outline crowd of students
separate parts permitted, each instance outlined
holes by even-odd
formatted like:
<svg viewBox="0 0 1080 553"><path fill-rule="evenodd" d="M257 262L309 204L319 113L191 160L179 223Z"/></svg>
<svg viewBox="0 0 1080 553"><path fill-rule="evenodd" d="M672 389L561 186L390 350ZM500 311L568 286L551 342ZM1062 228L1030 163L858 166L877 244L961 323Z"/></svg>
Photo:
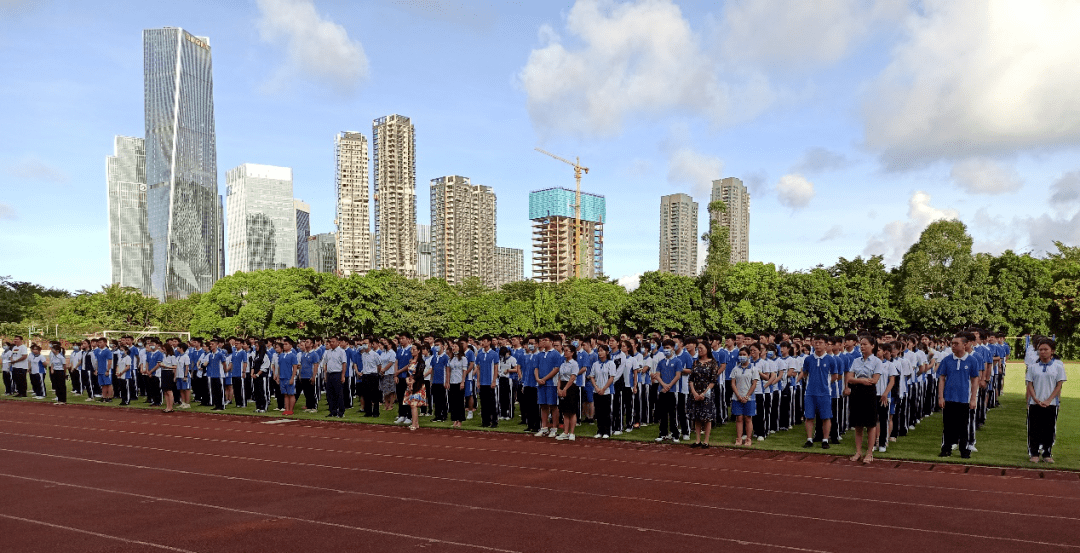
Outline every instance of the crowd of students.
<svg viewBox="0 0 1080 553"><path fill-rule="evenodd" d="M940 411L944 428L940 455L970 457L989 409L999 406L1010 348L1003 335L972 328L947 339L924 335L879 333L839 336L741 333L692 337L667 334L573 337L557 334L447 339L428 335L416 343L410 335L280 339L235 338L191 339L88 338L68 352L57 342L45 354L37 343L27 348L20 336L3 346L5 394L46 399L48 380L58 405L67 403L67 380L73 393L87 401L130 403L138 399L169 411L189 408L193 401L216 410L253 405L256 413L275 409L292 416L300 399L306 412L316 413L324 396L328 417L343 418L357 403L363 417L379 417L381 411L396 410L396 422L417 429L423 416L459 427L479 410L483 428L514 420L535 436L574 441L579 423L596 423L595 438L604 439L658 425L656 441L689 442L692 447L708 448L713 424L736 423L736 445L745 446L804 424L807 447L828 448L854 429L857 450L851 460L868 463L930 415ZM1029 460L1052 462L1060 394L1066 374L1052 338L1026 338L1025 353Z"/></svg>

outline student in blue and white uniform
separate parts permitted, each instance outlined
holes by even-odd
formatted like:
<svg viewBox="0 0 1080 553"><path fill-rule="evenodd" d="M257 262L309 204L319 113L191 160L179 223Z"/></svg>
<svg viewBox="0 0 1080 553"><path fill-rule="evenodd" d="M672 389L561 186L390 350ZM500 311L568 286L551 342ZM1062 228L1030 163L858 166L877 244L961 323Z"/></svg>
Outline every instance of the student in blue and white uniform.
<svg viewBox="0 0 1080 553"><path fill-rule="evenodd" d="M134 363L136 358L131 355L131 348L126 345L119 345L119 355L115 357L116 361L114 385L119 391L121 400L120 405L125 406L130 404L131 400L130 390L128 381L135 378L135 372Z"/></svg>
<svg viewBox="0 0 1080 553"><path fill-rule="evenodd" d="M596 350L597 358L589 374L589 380L593 388L597 428L596 438L609 438L612 431L611 417L612 413L611 407L613 396L612 392L618 370L613 361L609 357L609 347L605 344L600 344Z"/></svg>
<svg viewBox="0 0 1080 553"><path fill-rule="evenodd" d="M759 441L763 441L768 433L766 423L766 402L765 395L772 381L772 363L764 358L765 345L755 342L749 346L750 364L756 370L760 380L754 390L755 412L753 419L753 437Z"/></svg>
<svg viewBox="0 0 1080 553"><path fill-rule="evenodd" d="M410 367L414 364L414 357L411 334L401 333L398 340L398 347L395 352L396 356L395 382L396 388L395 397L398 408L398 416L395 422L402 424L411 424L411 407L403 402L406 395L407 380L411 373Z"/></svg>
<svg viewBox="0 0 1080 553"><path fill-rule="evenodd" d="M804 422L807 435L807 439L803 447L808 448L813 446L816 426L816 421L822 420L822 449L829 449L829 437L831 430L833 416L831 395L832 381L834 368L833 363L826 355L826 339L822 336L815 336L813 340L814 354L807 357L804 361L802 372L805 384L804 409Z"/></svg>
<svg viewBox="0 0 1080 553"><path fill-rule="evenodd" d="M159 374L157 378L164 402L165 407L164 412L169 413L174 411L174 397L176 389L176 370L177 362L176 353L170 340L162 345L163 358L157 366Z"/></svg>
<svg viewBox="0 0 1080 553"><path fill-rule="evenodd" d="M892 395L896 385L898 373L892 360L892 349L890 344L878 344L878 355L880 362L878 366L878 373L879 377L875 387L875 392L878 399L877 407L877 421L876 446L878 452L883 453L887 451L891 418Z"/></svg>
<svg viewBox="0 0 1080 553"><path fill-rule="evenodd" d="M283 415L288 416L293 415L296 397L296 383L300 367L300 363L294 350L295 342L290 338L284 338L282 345L282 352L278 359L277 366L277 371L274 376L275 381L280 387L284 400L284 405Z"/></svg>
<svg viewBox="0 0 1080 553"><path fill-rule="evenodd" d="M959 333L951 341L952 355L946 356L939 365L938 405L942 410L943 438L939 457L951 456L953 444L958 444L963 459L970 458L969 442L970 438L970 417L977 405L978 387L981 374L980 367L967 351L969 337L964 333Z"/></svg>
<svg viewBox="0 0 1080 553"><path fill-rule="evenodd" d="M683 361L675 353L676 344L672 339L663 340L663 357L657 364L656 375L659 388L656 404L656 417L659 422L659 435L656 439L657 443L669 438L677 444L680 438L678 424L676 418L677 402L675 389L681 379L683 370Z"/></svg>
<svg viewBox="0 0 1080 553"><path fill-rule="evenodd" d="M849 400L850 425L855 429L855 453L851 460L865 464L871 463L877 439L878 423L877 417L880 401L877 392L883 371L880 359L874 355L877 340L870 335L860 337L858 342L861 355L853 360L850 369L845 375L845 394ZM862 440L865 433L867 436L865 457L862 453Z"/></svg>
<svg viewBox="0 0 1080 553"><path fill-rule="evenodd" d="M696 340L683 341L682 338L677 338L676 343L678 347L677 354L682 364L683 370L676 387L676 407L678 427L678 432L683 440L690 440L690 421L687 409L687 398L689 391L689 374L691 373L694 361L694 355L689 352L690 347L696 350Z"/></svg>
<svg viewBox="0 0 1080 553"><path fill-rule="evenodd" d="M199 362L204 371L209 382L209 396L210 402L213 406L212 410L220 411L225 409L225 368L226 356L219 348L221 342L217 339L210 339L208 352L200 357Z"/></svg>
<svg viewBox="0 0 1080 553"><path fill-rule="evenodd" d="M256 412L261 413L268 409L270 394L270 382L273 369L273 354L268 350L266 340L257 340L253 354L250 358L250 367L249 371L251 375L253 399L255 403Z"/></svg>
<svg viewBox="0 0 1080 553"><path fill-rule="evenodd" d="M735 419L736 427L736 438L735 445L752 445L753 425L752 421L757 412L756 391L760 384L760 375L756 367L751 363L750 348L742 347L736 357L737 365L731 370L732 396L732 414Z"/></svg>
<svg viewBox="0 0 1080 553"><path fill-rule="evenodd" d="M67 396L67 388L66 384L68 364L62 346L58 343L52 343L48 361L50 381L55 395L57 404L66 404Z"/></svg>
<svg viewBox="0 0 1080 553"><path fill-rule="evenodd" d="M580 373L575 383L576 388L581 396L579 418L579 422L586 423L592 422L595 417L595 410L592 385L589 377L596 358L593 341L588 338L582 340L577 338L570 343L578 349L575 359L579 366Z"/></svg>
<svg viewBox="0 0 1080 553"><path fill-rule="evenodd" d="M541 428L541 419L538 392L537 378L538 362L537 341L536 337L529 337L525 346L525 353L519 360L521 368L521 393L519 397L519 403L522 414L522 422L525 426L524 433L537 433Z"/></svg>
<svg viewBox="0 0 1080 553"><path fill-rule="evenodd" d="M484 337L480 339L481 348L475 355L476 378L481 406L481 427L488 428L494 428L498 426L497 384L499 380L497 375L500 358L499 352L491 347L491 337Z"/></svg>
<svg viewBox="0 0 1080 553"><path fill-rule="evenodd" d="M4 342L0 356L2 363L4 390L5 395L15 395L15 387L12 375L11 363L13 343L9 342Z"/></svg>
<svg viewBox="0 0 1080 553"><path fill-rule="evenodd" d="M534 373L537 381L538 401L540 412L540 429L535 435L539 437L556 437L559 419L557 387L557 377L562 361L562 354L554 348L554 336L546 335L541 338L540 345L540 350L537 354L537 365Z"/></svg>
<svg viewBox="0 0 1080 553"><path fill-rule="evenodd" d="M766 415L765 419L766 429L766 435L773 434L779 430L780 399L781 395L780 391L780 387L786 373L786 368L780 361L774 348L769 345L766 352L766 361L770 367L771 377L765 392L764 396L766 407Z"/></svg>
<svg viewBox="0 0 1080 553"><path fill-rule="evenodd" d="M499 420L510 421L513 417L513 394L515 383L520 372L520 366L510 347L502 346L499 350L498 375L499 409Z"/></svg>
<svg viewBox="0 0 1080 553"><path fill-rule="evenodd" d="M1041 460L1048 463L1053 463L1052 450L1056 437L1056 427L1062 387L1067 378L1064 365L1061 360L1055 358L1056 341L1045 337L1037 344L1038 361L1028 365L1025 379L1026 383L1028 406L1027 417L1028 439L1028 453L1031 462L1035 463Z"/></svg>
<svg viewBox="0 0 1080 553"><path fill-rule="evenodd" d="M581 396L576 384L577 379L580 375L580 368L576 360L577 349L570 343L563 347L563 362L559 365L557 391L559 399L559 411L562 415L564 423L564 432L556 437L557 440L576 440L575 433Z"/></svg>
<svg viewBox="0 0 1080 553"><path fill-rule="evenodd" d="M619 341L620 354L624 357L619 368L619 378L624 388L621 407L622 427L622 432L630 432L634 429L636 420L635 407L636 403L635 399L637 392L636 379L643 360L632 340L626 339Z"/></svg>
<svg viewBox="0 0 1080 553"><path fill-rule="evenodd" d="M452 355L447 364L448 370L449 414L453 428L461 428L461 424L465 419L465 402L464 398L465 376L471 364L465 354L467 350L467 342L462 340L450 343Z"/></svg>
<svg viewBox="0 0 1080 553"><path fill-rule="evenodd" d="M447 352L446 342L441 338L437 338L431 348L432 355L429 365L431 372L431 393L430 400L433 417L431 422L442 422L447 420L449 412L448 395L448 380L447 375L450 358Z"/></svg>
<svg viewBox="0 0 1080 553"><path fill-rule="evenodd" d="M177 340L174 349L175 362L176 366L175 373L175 386L176 390L179 395L179 409L190 409L191 393L191 362L188 353L188 346L181 341Z"/></svg>
<svg viewBox="0 0 1080 553"><path fill-rule="evenodd" d="M46 374L47 356L42 354L40 346L33 344L30 348L30 352L27 360L29 376L34 399L45 399L47 392L45 382Z"/></svg>
<svg viewBox="0 0 1080 553"><path fill-rule="evenodd" d="M787 431L794 425L793 411L796 373L796 358L792 356L793 349L791 343L783 340L780 344L780 356L776 361L778 368L778 382L780 390L779 424L777 429Z"/></svg>

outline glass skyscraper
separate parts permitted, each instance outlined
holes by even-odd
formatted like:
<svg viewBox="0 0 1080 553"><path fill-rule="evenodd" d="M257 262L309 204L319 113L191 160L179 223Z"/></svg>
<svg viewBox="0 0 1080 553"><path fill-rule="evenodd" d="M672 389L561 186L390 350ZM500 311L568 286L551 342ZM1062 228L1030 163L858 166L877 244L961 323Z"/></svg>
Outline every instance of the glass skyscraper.
<svg viewBox="0 0 1080 553"><path fill-rule="evenodd" d="M294 204L296 223L297 242L296 259L296 267L301 268L305 268L309 267L309 248L308 244L310 236L310 206L306 203L295 199Z"/></svg>
<svg viewBox="0 0 1080 553"><path fill-rule="evenodd" d="M223 241L221 199L218 195L211 53L208 37L195 37L182 29L167 27L143 30L146 174L148 226L152 245L151 293L160 299L181 298L197 292L207 292L221 275L223 264L221 245Z"/></svg>
<svg viewBox="0 0 1080 553"><path fill-rule="evenodd" d="M107 156L107 188L112 282L122 286L136 288L146 295L151 294L151 243L148 228L146 202L146 172L144 139L133 137L115 136L114 156Z"/></svg>
<svg viewBox="0 0 1080 553"><path fill-rule="evenodd" d="M283 167L246 163L226 172L226 200L229 256L228 260L229 274L269 269L282 269L296 266L297 238L296 214L293 195L292 169Z"/></svg>

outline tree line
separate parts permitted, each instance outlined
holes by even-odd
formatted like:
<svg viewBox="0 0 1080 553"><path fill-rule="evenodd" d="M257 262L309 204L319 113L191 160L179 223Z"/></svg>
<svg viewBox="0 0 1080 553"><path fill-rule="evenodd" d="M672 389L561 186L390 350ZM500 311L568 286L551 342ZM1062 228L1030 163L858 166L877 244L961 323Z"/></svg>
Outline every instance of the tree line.
<svg viewBox="0 0 1080 553"><path fill-rule="evenodd" d="M1076 359L1080 336L1080 248L1056 243L1057 251L1042 257L1008 251L996 256L972 251L972 239L963 223L954 220L931 223L894 269L886 266L880 256L838 260L835 264L798 272L760 262L730 264L718 235L700 277L686 277L656 272L644 273L636 290L629 291L610 279L573 279L557 284L522 281L489 290L476 278L453 286L440 279L412 280L386 270L342 277L309 269L282 269L233 274L218 281L209 292L163 303L143 296L136 290L110 285L97 292L67 292L0 277L0 335L23 333L31 325L70 339L105 329L137 330L152 326L171 331L190 331L193 335L292 336L333 333L359 334L428 333L447 336L560 331L585 334L660 330L688 333L780 330L829 333L895 329L941 334L975 324L1019 336L1025 333L1057 335L1064 355Z"/></svg>

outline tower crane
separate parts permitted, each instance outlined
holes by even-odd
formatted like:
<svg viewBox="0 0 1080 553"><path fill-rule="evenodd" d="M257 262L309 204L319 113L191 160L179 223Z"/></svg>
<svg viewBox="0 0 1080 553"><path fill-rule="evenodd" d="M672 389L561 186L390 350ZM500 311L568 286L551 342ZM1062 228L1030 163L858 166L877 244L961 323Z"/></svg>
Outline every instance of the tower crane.
<svg viewBox="0 0 1080 553"><path fill-rule="evenodd" d="M574 261L574 268L575 278L581 278L581 270L582 260L584 256L582 250L583 245L582 241L581 212L581 181L582 173L588 174L589 169L580 164L580 158L575 157L573 162L537 147L535 150L550 157L574 167L574 172L576 184L575 211L575 225L573 239Z"/></svg>

